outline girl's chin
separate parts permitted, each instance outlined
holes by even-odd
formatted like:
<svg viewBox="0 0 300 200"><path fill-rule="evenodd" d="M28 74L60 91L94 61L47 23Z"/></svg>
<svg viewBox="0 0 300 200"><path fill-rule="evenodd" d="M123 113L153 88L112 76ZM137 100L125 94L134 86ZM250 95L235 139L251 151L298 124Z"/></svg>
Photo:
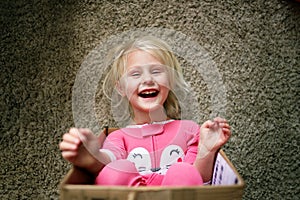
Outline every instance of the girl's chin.
<svg viewBox="0 0 300 200"><path fill-rule="evenodd" d="M139 97L139 98L129 100L132 107L134 110L138 110L140 112L149 112L161 109L163 108L163 103L161 99L162 98L157 97L149 98L143 98Z"/></svg>
<svg viewBox="0 0 300 200"><path fill-rule="evenodd" d="M142 102L139 106L140 109L144 111L149 112L161 109L163 108L163 105L162 105L155 101L151 102L152 101L147 101L145 102L146 101Z"/></svg>
<svg viewBox="0 0 300 200"><path fill-rule="evenodd" d="M161 108L162 106L158 104L146 104L148 105L144 105L140 107L140 109L146 112L152 112Z"/></svg>

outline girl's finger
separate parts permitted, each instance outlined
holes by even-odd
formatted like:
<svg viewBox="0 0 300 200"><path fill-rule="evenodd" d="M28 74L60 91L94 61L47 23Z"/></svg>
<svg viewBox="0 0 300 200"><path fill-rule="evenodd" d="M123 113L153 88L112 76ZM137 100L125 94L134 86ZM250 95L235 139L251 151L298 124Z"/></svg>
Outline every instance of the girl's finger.
<svg viewBox="0 0 300 200"><path fill-rule="evenodd" d="M80 136L81 140L83 140L90 141L95 139L95 136L91 130L86 128L81 128L77 130L80 132Z"/></svg>
<svg viewBox="0 0 300 200"><path fill-rule="evenodd" d="M62 141L59 145L59 149L62 151L76 151L78 149L78 145L76 145L76 144L63 141L63 143Z"/></svg>
<svg viewBox="0 0 300 200"><path fill-rule="evenodd" d="M210 120L205 121L202 125L202 127L206 128L210 128L213 124L214 123Z"/></svg>
<svg viewBox="0 0 300 200"><path fill-rule="evenodd" d="M75 128L71 128L69 131L70 134L75 137L80 138L80 134L79 129Z"/></svg>
<svg viewBox="0 0 300 200"><path fill-rule="evenodd" d="M231 130L227 128L222 128L222 130L226 138L229 138L231 135Z"/></svg>
<svg viewBox="0 0 300 200"><path fill-rule="evenodd" d="M227 123L220 123L220 125L219 123L220 127L224 128L231 129L230 125Z"/></svg>
<svg viewBox="0 0 300 200"><path fill-rule="evenodd" d="M79 144L80 143L80 139L68 133L67 133L63 135L63 141L66 142L70 143Z"/></svg>
<svg viewBox="0 0 300 200"><path fill-rule="evenodd" d="M227 120L219 117L215 117L217 118L214 118L214 122L215 121L219 123L227 123Z"/></svg>
<svg viewBox="0 0 300 200"><path fill-rule="evenodd" d="M69 160L73 158L77 155L77 152L73 151L63 151L62 154L63 158L67 159L68 160Z"/></svg>

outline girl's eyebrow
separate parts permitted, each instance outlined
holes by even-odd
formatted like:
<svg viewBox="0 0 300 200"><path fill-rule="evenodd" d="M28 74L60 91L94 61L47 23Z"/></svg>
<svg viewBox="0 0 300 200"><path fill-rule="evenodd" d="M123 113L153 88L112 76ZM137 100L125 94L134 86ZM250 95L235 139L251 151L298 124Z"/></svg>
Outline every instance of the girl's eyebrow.
<svg viewBox="0 0 300 200"><path fill-rule="evenodd" d="M145 67L150 66L148 67L157 66L162 66L162 67L166 66L166 65L158 63L149 63L151 64L147 64L137 65L129 66L129 68L134 67Z"/></svg>
<svg viewBox="0 0 300 200"><path fill-rule="evenodd" d="M137 70L141 68L140 66L128 66L125 71L126 72L131 72L129 71Z"/></svg>
<svg viewBox="0 0 300 200"><path fill-rule="evenodd" d="M134 70L139 70L144 67L149 67L151 69L156 67L163 68L167 67L167 65L159 64L145 64L143 65L138 65L128 66L127 70L126 71L126 72L130 72Z"/></svg>
<svg viewBox="0 0 300 200"><path fill-rule="evenodd" d="M132 65L134 66L129 66L127 67L127 71L131 69L141 68L141 66L139 65Z"/></svg>
<svg viewBox="0 0 300 200"><path fill-rule="evenodd" d="M159 64L155 64L150 66L151 67L155 67L166 68L168 66L160 64Z"/></svg>

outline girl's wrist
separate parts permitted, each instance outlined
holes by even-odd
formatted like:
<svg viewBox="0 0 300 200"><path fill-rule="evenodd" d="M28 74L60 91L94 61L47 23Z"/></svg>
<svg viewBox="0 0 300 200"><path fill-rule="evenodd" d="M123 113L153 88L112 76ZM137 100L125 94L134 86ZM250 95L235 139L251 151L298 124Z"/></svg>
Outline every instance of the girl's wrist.
<svg viewBox="0 0 300 200"><path fill-rule="evenodd" d="M92 175L96 177L96 175L97 177L102 168L102 163L96 162L92 164L85 168L86 172L87 171Z"/></svg>
<svg viewBox="0 0 300 200"><path fill-rule="evenodd" d="M216 154L219 150L219 148L208 149L206 146L207 145L202 144L198 146L198 150L197 157L198 159L202 159L206 157L215 156Z"/></svg>

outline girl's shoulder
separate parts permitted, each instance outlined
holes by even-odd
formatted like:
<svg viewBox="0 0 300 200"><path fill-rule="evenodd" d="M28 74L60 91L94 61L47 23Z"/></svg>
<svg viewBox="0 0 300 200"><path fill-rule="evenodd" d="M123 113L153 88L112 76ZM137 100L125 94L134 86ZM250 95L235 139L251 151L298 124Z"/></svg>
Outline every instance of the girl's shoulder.
<svg viewBox="0 0 300 200"><path fill-rule="evenodd" d="M172 132L181 133L176 135L179 137L184 137L187 142L188 145L190 145L197 142L199 137L200 131L200 126L195 122L191 120L176 120L169 124L170 125L168 131Z"/></svg>
<svg viewBox="0 0 300 200"><path fill-rule="evenodd" d="M157 132L172 131L170 132L178 131L193 134L197 133L199 131L200 127L197 123L191 120L169 120L164 122L145 125L130 126L118 129L115 130L108 135L109 138L121 138L126 137L131 135L135 137L140 136L142 137L145 133L146 132Z"/></svg>
<svg viewBox="0 0 300 200"><path fill-rule="evenodd" d="M193 134L199 132L200 128L199 124L191 120L175 120L169 123L168 123L167 127L173 131L178 130L182 132Z"/></svg>
<svg viewBox="0 0 300 200"><path fill-rule="evenodd" d="M107 137L111 138L115 137L119 137L122 136L122 132L123 134L122 129L123 128L119 129L116 128L116 129L110 132L107 136Z"/></svg>
<svg viewBox="0 0 300 200"><path fill-rule="evenodd" d="M191 120L175 120L170 123L176 124L184 127L200 127L198 126L200 125L195 122Z"/></svg>

